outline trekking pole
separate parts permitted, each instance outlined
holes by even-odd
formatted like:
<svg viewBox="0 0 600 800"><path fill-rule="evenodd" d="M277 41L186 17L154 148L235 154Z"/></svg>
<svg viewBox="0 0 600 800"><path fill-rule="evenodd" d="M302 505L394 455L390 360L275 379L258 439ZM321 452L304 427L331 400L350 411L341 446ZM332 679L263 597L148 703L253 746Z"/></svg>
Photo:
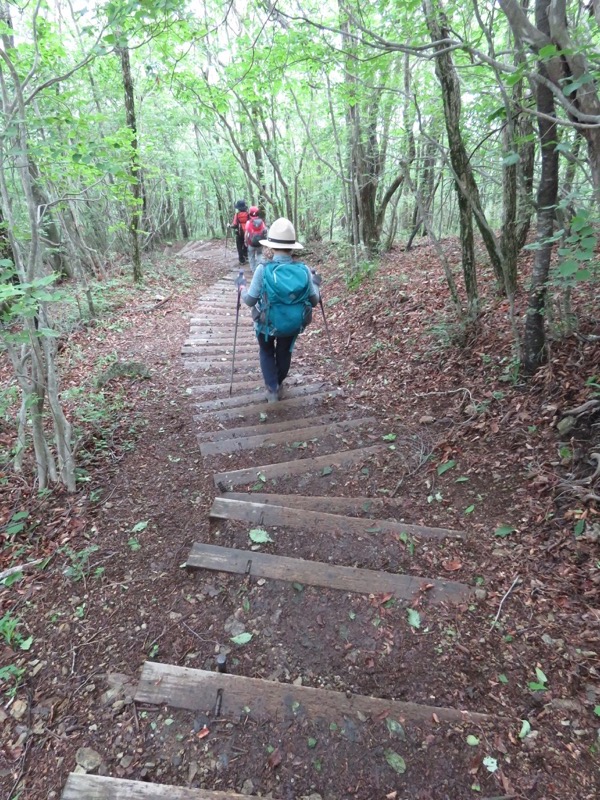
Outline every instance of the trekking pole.
<svg viewBox="0 0 600 800"><path fill-rule="evenodd" d="M318 284L319 292L319 303L322 313L324 324L329 345L331 350L333 351L333 345L330 334L322 300L320 288L320 284ZM317 274L315 270L311 270L313 277Z"/></svg>
<svg viewBox="0 0 600 800"><path fill-rule="evenodd" d="M237 278L235 282L237 289L237 293L236 316L234 334L233 350L229 396L233 395L232 394L233 383L234 377L235 357L237 337L239 317L239 315L241 304L241 288L246 285L244 271L240 270Z"/></svg>
<svg viewBox="0 0 600 800"><path fill-rule="evenodd" d="M322 312L324 324L329 345L332 351L333 349L333 344L331 339L329 330L328 325L325 314L323 302L321 297L319 297L319 304Z"/></svg>

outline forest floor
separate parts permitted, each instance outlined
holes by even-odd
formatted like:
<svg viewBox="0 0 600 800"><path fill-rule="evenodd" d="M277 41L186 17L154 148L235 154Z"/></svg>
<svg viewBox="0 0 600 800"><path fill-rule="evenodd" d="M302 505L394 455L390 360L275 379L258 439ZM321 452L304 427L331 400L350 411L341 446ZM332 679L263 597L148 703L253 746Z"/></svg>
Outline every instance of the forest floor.
<svg viewBox="0 0 600 800"><path fill-rule="evenodd" d="M181 568L193 543L235 534L209 525L208 512L214 499L213 466L201 459L193 404L180 353L192 312L205 289L236 265L216 241L196 261L177 257L175 247L159 257L140 294L116 279L104 295L103 317L92 324L72 325L63 337L60 356L65 398L80 432L78 493L37 492L26 478L2 473L0 573L15 565L37 563L6 578L0 588L0 795L11 800L57 799L76 763L105 775L281 798L455 800L490 796L534 800L596 797L600 756L600 519L594 503L583 499L600 445L599 412L576 415L569 429L564 412L600 396L599 322L593 298L575 297L579 334L553 341L550 363L526 384L515 371L507 306L494 294L491 279L483 280L481 318L467 339L448 315L446 288L432 248L421 244L408 254L396 248L354 288L347 285L332 253L318 245L306 257L324 275L323 294L334 353L318 316L299 344L291 374L326 379L344 390L336 404L358 404L376 417L386 443L385 455L356 482L336 487L337 494L397 498L406 521L467 531L468 542L416 553L408 571L445 576L474 586L475 600L467 606L422 607L420 627L406 625L406 609L389 597L355 596L295 585L283 597L266 586L217 573L188 573ZM382 719L363 735L364 759L351 756L352 731L328 741L308 725L299 733L284 726L224 726L209 736L202 715L138 706L131 700L144 660L208 669L241 618L262 634L234 652L232 669L249 676L488 712L494 725L453 725L441 732L433 721L408 733ZM389 554L358 541L344 562L385 570ZM406 775L394 774L380 728L406 748ZM0 380L6 420L16 409L8 365L0 361ZM0 448L9 449L14 431L7 423L0 431ZM117 361L142 365L120 375ZM238 455L231 466L248 465Z"/></svg>

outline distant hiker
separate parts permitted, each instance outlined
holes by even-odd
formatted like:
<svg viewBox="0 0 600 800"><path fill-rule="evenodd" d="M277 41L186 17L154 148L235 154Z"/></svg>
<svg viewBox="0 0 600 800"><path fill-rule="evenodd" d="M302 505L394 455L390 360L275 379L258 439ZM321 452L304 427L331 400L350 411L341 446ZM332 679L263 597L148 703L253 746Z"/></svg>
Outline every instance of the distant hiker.
<svg viewBox="0 0 600 800"><path fill-rule="evenodd" d="M259 346L260 365L267 390L267 402L276 402L280 397L282 384L288 374L295 340L312 319L312 310L319 302L318 275L313 276L310 269L302 262L292 260L292 251L304 248L296 239L295 228L289 220L281 218L273 222L265 239L260 240L260 245L270 248L274 254L272 260L257 266L247 292L240 286L242 301L253 308L252 314Z"/></svg>
<svg viewBox="0 0 600 800"><path fill-rule="evenodd" d="M245 242L247 249L249 265L253 274L258 264L257 259L262 253L262 249L260 241L267 236L267 228L265 222L260 216L259 208L255 206L251 206L249 210L249 218L245 230Z"/></svg>
<svg viewBox="0 0 600 800"><path fill-rule="evenodd" d="M230 227L235 230L236 240L236 245L240 264L245 264L248 257L248 253L245 241L245 228L249 218L248 209L245 200L238 200L235 205L236 212Z"/></svg>

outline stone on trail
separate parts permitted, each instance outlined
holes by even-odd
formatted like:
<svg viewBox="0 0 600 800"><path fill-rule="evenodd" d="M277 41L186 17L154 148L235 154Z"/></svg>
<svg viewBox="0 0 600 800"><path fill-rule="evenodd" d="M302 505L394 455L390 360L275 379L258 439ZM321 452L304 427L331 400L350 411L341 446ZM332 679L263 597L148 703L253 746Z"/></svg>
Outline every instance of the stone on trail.
<svg viewBox="0 0 600 800"><path fill-rule="evenodd" d="M77 765L83 768L87 774L87 772L92 772L100 766L102 762L102 757L98 752L91 748L85 747L80 747L76 753L76 761Z"/></svg>

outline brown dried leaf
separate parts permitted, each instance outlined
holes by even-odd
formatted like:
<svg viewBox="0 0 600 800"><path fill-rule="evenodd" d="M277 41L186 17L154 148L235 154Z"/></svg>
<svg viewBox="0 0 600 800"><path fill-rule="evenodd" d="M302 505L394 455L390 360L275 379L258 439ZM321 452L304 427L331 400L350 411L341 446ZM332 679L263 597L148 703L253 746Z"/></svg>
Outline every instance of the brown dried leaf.
<svg viewBox="0 0 600 800"><path fill-rule="evenodd" d="M267 761L268 766L274 769L281 764L283 756L281 750L277 747L270 755Z"/></svg>
<svg viewBox="0 0 600 800"><path fill-rule="evenodd" d="M456 571L462 569L462 562L457 559L450 559L452 560L447 560L442 563L443 568L447 571Z"/></svg>

